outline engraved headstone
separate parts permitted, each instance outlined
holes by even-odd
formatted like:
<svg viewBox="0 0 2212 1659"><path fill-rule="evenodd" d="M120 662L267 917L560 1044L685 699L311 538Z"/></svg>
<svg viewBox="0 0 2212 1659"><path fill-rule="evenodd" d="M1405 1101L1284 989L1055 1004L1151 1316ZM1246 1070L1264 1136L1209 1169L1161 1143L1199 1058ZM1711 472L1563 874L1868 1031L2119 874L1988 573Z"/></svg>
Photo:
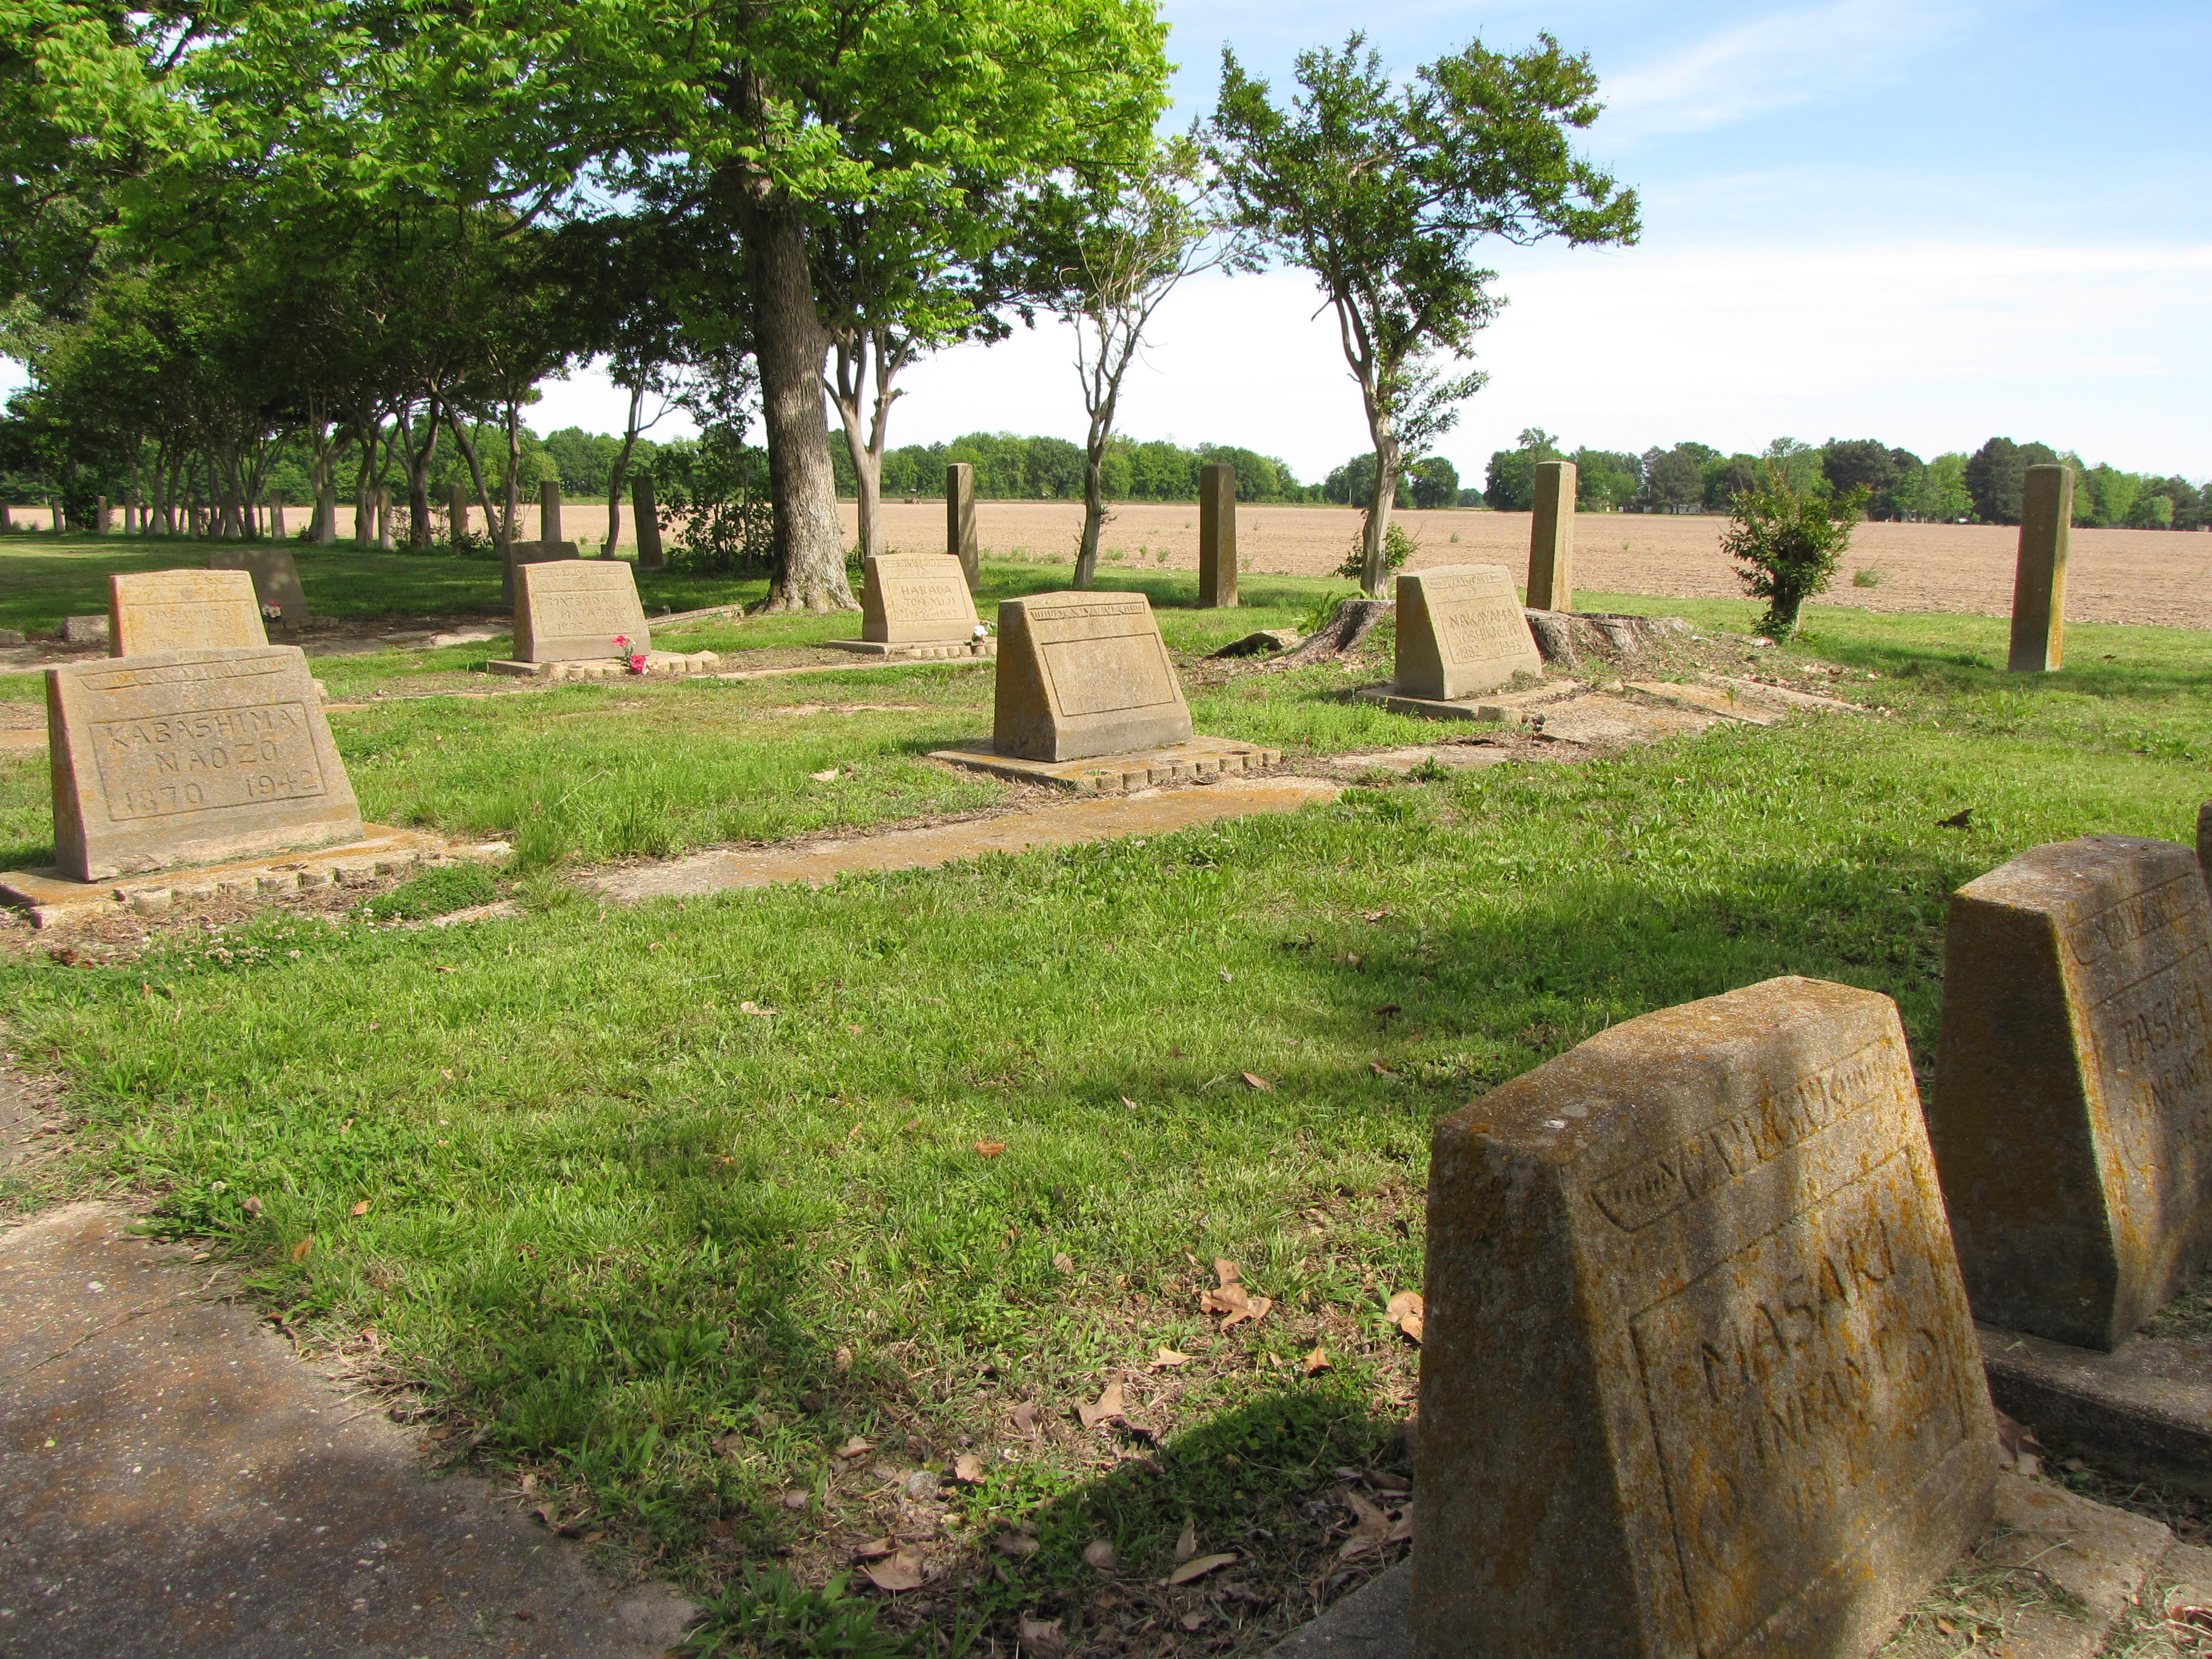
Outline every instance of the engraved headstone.
<svg viewBox="0 0 2212 1659"><path fill-rule="evenodd" d="M959 561L971 591L980 583L980 552L972 463L951 463L946 470L947 553Z"/></svg>
<svg viewBox="0 0 2212 1659"><path fill-rule="evenodd" d="M518 592L514 612L514 661L531 663L574 662L649 653L648 629L630 563L622 559L567 560L517 565ZM613 643L618 635L629 640L625 647Z"/></svg>
<svg viewBox="0 0 2212 1659"><path fill-rule="evenodd" d="M1200 471L1200 605L1206 607L1229 607L1237 605L1237 481L1234 465L1209 463Z"/></svg>
<svg viewBox="0 0 2212 1659"><path fill-rule="evenodd" d="M1578 468L1571 461L1539 462L1535 469L1527 605L1530 610L1570 611L1573 609L1572 555Z"/></svg>
<svg viewBox="0 0 2212 1659"><path fill-rule="evenodd" d="M288 638L295 639L308 613L294 556L288 548L221 550L210 555L209 566L211 570L243 570L250 576L256 599L264 615L271 606L278 611L277 622Z"/></svg>
<svg viewBox="0 0 2212 1659"><path fill-rule="evenodd" d="M994 703L994 747L998 754L1039 761L1074 760L1188 741L1194 734L1191 715L1147 599L1141 594L1065 592L1002 601L999 613L1000 640Z"/></svg>
<svg viewBox="0 0 2212 1659"><path fill-rule="evenodd" d="M110 655L119 657L191 648L267 646L268 641L252 575L241 568L123 573L110 576Z"/></svg>
<svg viewBox="0 0 2212 1659"><path fill-rule="evenodd" d="M892 644L969 641L975 636L979 618L959 561L945 556L886 554L870 556L865 562L862 640Z"/></svg>
<svg viewBox="0 0 2212 1659"><path fill-rule="evenodd" d="M2065 592L2074 483L2073 469L2063 465L2042 465L2025 469L2008 665L2010 672L2048 672L2062 667Z"/></svg>
<svg viewBox="0 0 2212 1659"><path fill-rule="evenodd" d="M510 542L505 549L502 580L502 601L512 604L516 595L515 571L521 565L577 559L580 556L577 544L573 542L553 543Z"/></svg>
<svg viewBox="0 0 2212 1659"><path fill-rule="evenodd" d="M177 650L47 670L46 678L57 862L64 874L82 881L360 838L363 829L356 798L334 746L305 657L295 647Z"/></svg>
<svg viewBox="0 0 2212 1659"><path fill-rule="evenodd" d="M1626 1022L1481 1098L1437 1127L1430 1180L1412 1622L1418 1659L1526 1659L1527 1655L1632 1655L1658 1659L1840 1659L1863 1655L1983 1532L1992 1514L1996 1453L1993 1420L1895 1006L1877 993L1785 977Z"/></svg>
<svg viewBox="0 0 2212 1659"><path fill-rule="evenodd" d="M1967 1286L1978 1319L2080 1347L2109 1350L2138 1328L2212 1255L2212 897L2192 849L2166 842L2101 836L2034 848L1955 891L1948 916L1939 1068L1928 1119Z"/></svg>
<svg viewBox="0 0 2212 1659"><path fill-rule="evenodd" d="M1396 582L1395 690L1404 696L1447 701L1492 690L1510 682L1517 671L1540 674L1543 662L1508 570L1495 565L1459 565L1399 574Z"/></svg>

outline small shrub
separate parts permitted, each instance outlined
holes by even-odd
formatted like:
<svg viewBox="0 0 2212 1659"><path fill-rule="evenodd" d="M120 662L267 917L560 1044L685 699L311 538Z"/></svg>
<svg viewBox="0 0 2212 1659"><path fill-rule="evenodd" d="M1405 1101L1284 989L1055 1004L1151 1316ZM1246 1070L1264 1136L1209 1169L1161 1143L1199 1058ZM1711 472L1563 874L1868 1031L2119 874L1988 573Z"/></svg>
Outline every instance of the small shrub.
<svg viewBox="0 0 2212 1659"><path fill-rule="evenodd" d="M1802 604L1827 590L1869 495L1863 484L1834 497L1795 491L1779 469L1769 465L1765 488L1738 491L1730 507L1730 526L1722 538L1722 550L1746 568L1738 573L1751 597L1767 599L1770 607L1759 625L1759 633L1780 643L1794 634Z"/></svg>
<svg viewBox="0 0 2212 1659"><path fill-rule="evenodd" d="M1874 588L1881 586L1884 579L1882 574L1879 569L1872 568L1859 568L1853 573L1853 586L1861 588Z"/></svg>
<svg viewBox="0 0 2212 1659"><path fill-rule="evenodd" d="M1409 558L1419 548L1419 541L1395 520L1386 528L1384 535L1384 551L1387 571L1395 572L1402 568ZM1346 580L1364 581L1364 528L1355 538L1346 559L1330 574Z"/></svg>
<svg viewBox="0 0 2212 1659"><path fill-rule="evenodd" d="M489 869L481 863L467 862L432 867L388 892L369 898L356 908L356 914L372 921L420 921L494 901L501 896L497 879Z"/></svg>
<svg viewBox="0 0 2212 1659"><path fill-rule="evenodd" d="M1340 606L1348 600L1364 597L1359 592L1330 594L1316 600L1302 613L1296 625L1302 638L1309 637L1318 632L1334 618Z"/></svg>

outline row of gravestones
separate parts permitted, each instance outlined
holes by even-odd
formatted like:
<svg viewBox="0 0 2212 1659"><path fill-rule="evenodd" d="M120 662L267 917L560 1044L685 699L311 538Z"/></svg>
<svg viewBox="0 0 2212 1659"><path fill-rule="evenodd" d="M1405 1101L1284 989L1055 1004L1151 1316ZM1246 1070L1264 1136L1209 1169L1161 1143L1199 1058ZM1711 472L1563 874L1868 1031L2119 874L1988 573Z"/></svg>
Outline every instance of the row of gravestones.
<svg viewBox="0 0 2212 1659"><path fill-rule="evenodd" d="M2212 1252L2212 871L2187 847L2104 836L2033 850L1955 894L1949 919L1938 1081L1924 1118L1896 1007L1876 993L1784 978L1626 1022L1479 1100L1438 1125L1431 1164L1412 1608L1414 1652L1426 1659L1468 1655L1856 1656L1865 1654L1990 1526L1998 1449L1973 1322L2107 1350L2142 1324Z"/></svg>

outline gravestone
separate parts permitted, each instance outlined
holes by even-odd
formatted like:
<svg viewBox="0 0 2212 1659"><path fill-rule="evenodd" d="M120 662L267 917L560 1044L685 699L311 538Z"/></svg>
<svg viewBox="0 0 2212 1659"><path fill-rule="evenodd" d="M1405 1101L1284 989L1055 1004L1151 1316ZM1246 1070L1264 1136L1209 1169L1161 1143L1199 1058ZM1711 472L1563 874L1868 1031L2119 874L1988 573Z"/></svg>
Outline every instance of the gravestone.
<svg viewBox="0 0 2212 1659"><path fill-rule="evenodd" d="M107 642L112 635L111 617L105 615L70 616L64 619L61 635L64 644L74 646Z"/></svg>
<svg viewBox="0 0 2212 1659"><path fill-rule="evenodd" d="M1440 1122L1432 1141L1417 1463L1412 1649L1423 1659L1526 1659L1527 1655L1632 1655L1655 1659L1844 1659L1865 1654L1983 1533L1992 1514L1996 1450L1993 1421L1896 1008L1877 993L1785 977L1617 1024Z"/></svg>
<svg viewBox="0 0 2212 1659"><path fill-rule="evenodd" d="M2064 601L2074 481L2073 469L2062 465L2031 465L2025 471L2008 665L2009 672L2049 672L2062 667Z"/></svg>
<svg viewBox="0 0 2212 1659"><path fill-rule="evenodd" d="M447 504L448 538L449 542L458 543L469 533L469 496L465 486L455 484L450 488Z"/></svg>
<svg viewBox="0 0 2212 1659"><path fill-rule="evenodd" d="M620 559L569 560L523 563L517 566L518 593L514 609L514 660L522 663L575 662L650 653L648 628L629 562ZM617 635L627 637L626 647L614 643Z"/></svg>
<svg viewBox="0 0 2212 1659"><path fill-rule="evenodd" d="M2201 805L2197 820L2196 846L2199 861L2209 886L2212 884L2212 800Z"/></svg>
<svg viewBox="0 0 2212 1659"><path fill-rule="evenodd" d="M1578 469L1572 461L1539 462L1535 470L1527 605L1531 611L1572 611L1572 557Z"/></svg>
<svg viewBox="0 0 2212 1659"><path fill-rule="evenodd" d="M968 642L975 638L980 620L960 562L944 555L874 555L865 560L862 641L895 644Z"/></svg>
<svg viewBox="0 0 2212 1659"><path fill-rule="evenodd" d="M1038 761L1065 761L1141 750L1187 741L1194 735L1191 715L1147 599L1142 595L1065 592L1002 601L999 612L999 649L994 700L994 747L999 755Z"/></svg>
<svg viewBox="0 0 2212 1659"><path fill-rule="evenodd" d="M46 678L57 863L64 874L80 881L357 839L363 834L358 805L334 746L304 654L295 647L186 649L47 670Z"/></svg>
<svg viewBox="0 0 2212 1659"><path fill-rule="evenodd" d="M1210 464L1201 467L1200 477L1200 605L1204 607L1231 607L1238 605L1236 509L1236 471L1232 465Z"/></svg>
<svg viewBox="0 0 2212 1659"><path fill-rule="evenodd" d="M242 568L119 573L110 577L110 655L120 657L203 647L266 647L268 641L252 577Z"/></svg>
<svg viewBox="0 0 2212 1659"><path fill-rule="evenodd" d="M557 544L562 541L562 498L558 482L545 479L540 485L539 516L540 544Z"/></svg>
<svg viewBox="0 0 2212 1659"><path fill-rule="evenodd" d="M654 480L649 471L637 472L632 484L632 507L636 526L639 568L651 570L665 569L666 559L659 519Z"/></svg>
<svg viewBox="0 0 2212 1659"><path fill-rule="evenodd" d="M278 539L285 538L288 535L285 505L281 497L271 497L269 501L270 523L271 534Z"/></svg>
<svg viewBox="0 0 2212 1659"><path fill-rule="evenodd" d="M576 543L566 542L549 545L540 542L511 542L505 550L502 579L502 601L510 604L514 601L517 591L515 572L519 566L580 558Z"/></svg>
<svg viewBox="0 0 2212 1659"><path fill-rule="evenodd" d="M392 491L388 486L378 486L374 498L374 525L376 546L381 550L392 550L393 547L392 531Z"/></svg>
<svg viewBox="0 0 2212 1659"><path fill-rule="evenodd" d="M2101 836L2034 848L1955 891L1949 904L1938 1073L1928 1119L1968 1290L1979 1320L2080 1347L2109 1351L2148 1318L2212 1253L2212 897L2193 850L2168 842Z"/></svg>
<svg viewBox="0 0 2212 1659"><path fill-rule="evenodd" d="M108 498L104 495L96 496L94 528L96 534L105 536L111 532L111 515Z"/></svg>
<svg viewBox="0 0 2212 1659"><path fill-rule="evenodd" d="M969 589L974 590L980 583L980 554L974 483L974 467L969 463L953 463L947 465L945 492L947 519L947 553L959 561Z"/></svg>
<svg viewBox="0 0 2212 1659"><path fill-rule="evenodd" d="M1449 702L1507 684L1518 671L1540 675L1543 663L1509 573L1498 565L1459 565L1399 574L1396 580L1395 690L1401 696Z"/></svg>
<svg viewBox="0 0 2212 1659"><path fill-rule="evenodd" d="M288 548L217 551L208 557L210 570L245 571L250 578L258 606L265 612L268 607L275 606L280 613L277 620L287 639L295 641L308 613L294 556Z"/></svg>

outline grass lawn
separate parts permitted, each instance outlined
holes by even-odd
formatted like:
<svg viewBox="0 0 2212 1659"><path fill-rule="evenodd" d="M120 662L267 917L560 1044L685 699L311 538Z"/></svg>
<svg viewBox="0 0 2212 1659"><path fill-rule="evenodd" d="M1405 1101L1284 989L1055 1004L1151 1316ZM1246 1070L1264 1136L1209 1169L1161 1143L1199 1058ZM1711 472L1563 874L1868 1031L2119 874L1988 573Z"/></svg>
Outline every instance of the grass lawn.
<svg viewBox="0 0 2212 1659"><path fill-rule="evenodd" d="M1705 733L1588 766L1499 767L1174 836L613 910L562 882L557 863L731 836L767 837L992 797L914 758L988 725L989 674L938 668L386 704L332 719L370 815L514 831L533 869L522 915L441 931L276 913L222 932L161 931L135 957L71 968L29 950L0 959L9 1043L69 1081L74 1150L14 1188L19 1206L105 1187L141 1194L161 1226L233 1256L305 1346L419 1388L444 1455L524 1475L569 1521L722 1603L732 1651L807 1652L830 1609L758 1574L773 1564L812 1585L893 1533L939 1575L884 1610L862 1654L926 1627L955 1647L1040 1618L1095 1651L1255 1650L1310 1607L1352 1522L1342 1472L1400 1472L1416 1353L1383 1315L1390 1293L1419 1285L1426 1138L1436 1117L1615 1020L1788 972L1877 988L1899 999L1923 1076L1930 1074L1948 891L2032 844L2102 831L2188 839L2212 761L2212 635L2147 629L2075 629L2063 675L2005 676L2002 622L1819 609L1789 659L1838 664L1843 694L1893 714ZM1437 733L1329 702L1328 673L1243 677L1195 699L1200 730L1343 748ZM1291 619L1325 585L1267 581L1240 613L1163 612L1182 649ZM1227 1332L1199 1311L1221 1258L1273 1308ZM1754 606L1585 596L1586 605L1686 614L1713 631L1747 627ZM2 836L27 845L44 766L9 761ZM1196 1585L1161 1589L1185 1528L1199 1551L1240 1557ZM975 1474L927 1501L898 1496L910 1471ZM1124 1413L1086 1429L1073 1415L1119 1382ZM994 593L1055 575L994 567ZM805 779L832 764L858 769L850 790Z"/></svg>

